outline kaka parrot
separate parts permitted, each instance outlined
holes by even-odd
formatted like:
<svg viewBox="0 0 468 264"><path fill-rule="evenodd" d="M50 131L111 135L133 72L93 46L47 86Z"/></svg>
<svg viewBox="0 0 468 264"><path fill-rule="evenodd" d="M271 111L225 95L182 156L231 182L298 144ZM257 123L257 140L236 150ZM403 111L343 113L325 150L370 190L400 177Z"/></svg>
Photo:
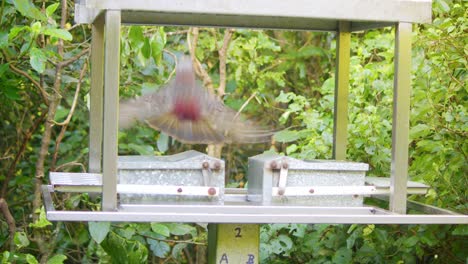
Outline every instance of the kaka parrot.
<svg viewBox="0 0 468 264"><path fill-rule="evenodd" d="M273 134L272 130L263 128L250 121L241 120L236 111L225 106L221 100L196 82L193 66L190 56L182 56L177 65L175 78L165 86L152 93L133 99L120 102L119 117L119 127L128 128L137 121L144 121L151 127L167 134L184 143L197 144L244 143L269 142Z"/></svg>

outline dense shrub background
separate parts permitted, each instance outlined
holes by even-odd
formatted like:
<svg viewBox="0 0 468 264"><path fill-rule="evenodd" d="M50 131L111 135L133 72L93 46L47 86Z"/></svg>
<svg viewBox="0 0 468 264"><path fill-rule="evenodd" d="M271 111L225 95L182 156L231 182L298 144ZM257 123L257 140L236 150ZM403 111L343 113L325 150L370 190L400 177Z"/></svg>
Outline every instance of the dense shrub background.
<svg viewBox="0 0 468 264"><path fill-rule="evenodd" d="M0 242L2 263L143 263L195 263L203 261L206 243L206 225L169 224L51 223L45 219L40 193L40 185L45 182L49 171L86 171L88 149L89 53L91 32L89 25L73 25L73 1L53 1L3 0L0 11L0 171L1 193ZM218 87L226 76L224 103L266 124L288 129L277 134L275 145L224 146L222 154L228 165L228 187L243 187L246 183L245 173L247 157L271 149L302 159L331 158L335 54L334 33L298 32L262 30L193 29L177 27L149 27L127 26L122 28L120 92L122 98L132 97L164 85L173 76L174 57L187 52L195 44L195 53L213 86ZM409 198L468 214L468 161L467 67L468 45L467 1L461 0L435 0L433 4L433 24L413 26L412 81L410 151L410 178L431 185L428 194ZM261 263L466 263L467 227L446 225L290 225L263 225L261 229ZM371 164L370 176L389 176L390 168L394 30L390 28L352 33L351 75L350 82L348 159ZM156 155L176 153L190 148L144 126L119 131L119 154ZM85 194L56 197L56 207L99 210L99 201ZM218 71L224 39L230 34L229 47L225 54L227 70L225 77ZM192 146L197 150L206 151L206 146Z"/></svg>

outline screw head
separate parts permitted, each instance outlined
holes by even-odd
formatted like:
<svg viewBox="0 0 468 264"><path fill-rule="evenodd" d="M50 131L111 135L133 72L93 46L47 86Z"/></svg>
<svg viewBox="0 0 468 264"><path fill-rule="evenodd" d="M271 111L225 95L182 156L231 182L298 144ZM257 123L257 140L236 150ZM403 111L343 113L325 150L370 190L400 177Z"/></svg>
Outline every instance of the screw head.
<svg viewBox="0 0 468 264"><path fill-rule="evenodd" d="M282 164L283 169L288 169L289 166L288 163L284 162Z"/></svg>
<svg viewBox="0 0 468 264"><path fill-rule="evenodd" d="M211 195L211 196L216 194L216 189L212 187L211 186L208 190L208 194Z"/></svg>
<svg viewBox="0 0 468 264"><path fill-rule="evenodd" d="M285 190L280 189L279 191L278 189L278 195L284 195L285 191Z"/></svg>
<svg viewBox="0 0 468 264"><path fill-rule="evenodd" d="M315 191L312 187L309 191L309 193L313 194Z"/></svg>
<svg viewBox="0 0 468 264"><path fill-rule="evenodd" d="M209 167L209 163L206 161L202 163L203 170L204 169L208 169Z"/></svg>
<svg viewBox="0 0 468 264"><path fill-rule="evenodd" d="M182 193L183 189L182 191L182 188L179 187L177 190L178 193Z"/></svg>
<svg viewBox="0 0 468 264"><path fill-rule="evenodd" d="M218 161L217 160L214 164L214 170L220 170L221 168L221 163Z"/></svg>
<svg viewBox="0 0 468 264"><path fill-rule="evenodd" d="M270 168L273 169L277 169L278 167L278 163L276 161L272 161L270 164Z"/></svg>

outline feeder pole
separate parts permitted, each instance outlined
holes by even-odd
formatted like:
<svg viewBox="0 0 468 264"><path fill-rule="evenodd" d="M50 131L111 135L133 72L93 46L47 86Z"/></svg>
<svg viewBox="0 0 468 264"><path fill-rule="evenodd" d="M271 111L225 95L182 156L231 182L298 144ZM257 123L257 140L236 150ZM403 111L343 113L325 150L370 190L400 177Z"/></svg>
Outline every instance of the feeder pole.
<svg viewBox="0 0 468 264"><path fill-rule="evenodd" d="M409 135L410 96L411 88L411 43L412 23L397 23L395 33L394 80L393 112L392 135L392 151L391 172L390 195L390 200L389 209L393 212L402 214L406 213L407 184L408 172L408 157Z"/></svg>
<svg viewBox="0 0 468 264"><path fill-rule="evenodd" d="M117 178L118 142L117 134L118 130L119 84L120 33L121 17L121 10L107 10L105 13L105 37L104 80L104 113L103 140L103 178L102 207L103 211L115 211L117 206Z"/></svg>
<svg viewBox="0 0 468 264"><path fill-rule="evenodd" d="M102 159L102 144L103 122L103 89L104 75L103 71L104 67L104 19L103 14L97 17L92 25L91 52L91 85L89 98L90 102L89 116L90 120L89 135L89 173L101 173L102 169L101 165Z"/></svg>
<svg viewBox="0 0 468 264"><path fill-rule="evenodd" d="M333 159L338 160L346 160L347 138L348 112L348 102L349 80L350 54L350 22L340 21L337 34L336 45L336 57L335 88L334 111L333 149Z"/></svg>

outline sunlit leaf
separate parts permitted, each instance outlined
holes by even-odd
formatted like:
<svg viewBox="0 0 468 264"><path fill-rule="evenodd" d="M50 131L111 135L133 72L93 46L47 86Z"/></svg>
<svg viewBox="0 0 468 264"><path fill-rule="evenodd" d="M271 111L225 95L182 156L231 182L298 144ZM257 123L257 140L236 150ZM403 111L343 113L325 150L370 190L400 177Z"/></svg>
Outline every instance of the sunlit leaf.
<svg viewBox="0 0 468 264"><path fill-rule="evenodd" d="M35 19L43 21L47 21L47 17L37 8L32 4L30 0L14 0L13 2L18 11L24 16Z"/></svg>
<svg viewBox="0 0 468 264"><path fill-rule="evenodd" d="M108 234L110 230L110 222L88 222L89 233L93 239L94 240L99 244L105 239Z"/></svg>
<svg viewBox="0 0 468 264"><path fill-rule="evenodd" d="M169 145L170 139L168 135L162 132L160 132L157 142L157 146L158 150L162 153L164 153L169 149Z"/></svg>
<svg viewBox="0 0 468 264"><path fill-rule="evenodd" d="M166 225L158 223L151 223L151 227L154 232L164 236L166 237L170 236L170 231L168 227Z"/></svg>
<svg viewBox="0 0 468 264"><path fill-rule="evenodd" d="M45 64L47 60L47 57L44 52L40 49L34 47L31 49L30 56L30 63L34 70L35 70L39 73L43 73L45 69Z"/></svg>
<svg viewBox="0 0 468 264"><path fill-rule="evenodd" d="M46 28L43 32L43 34L53 37L59 38L67 41L71 41L73 37L72 36L67 30L55 28Z"/></svg>
<svg viewBox="0 0 468 264"><path fill-rule="evenodd" d="M19 248L21 248L29 246L30 242L25 232L16 232L14 236L14 241L15 245Z"/></svg>
<svg viewBox="0 0 468 264"><path fill-rule="evenodd" d="M50 5L46 8L46 13L49 18L56 10L59 5L59 3L55 3Z"/></svg>
<svg viewBox="0 0 468 264"><path fill-rule="evenodd" d="M63 264L66 259L67 261L67 257L65 255L59 254L60 255L56 255L50 258L46 263L49 264Z"/></svg>

